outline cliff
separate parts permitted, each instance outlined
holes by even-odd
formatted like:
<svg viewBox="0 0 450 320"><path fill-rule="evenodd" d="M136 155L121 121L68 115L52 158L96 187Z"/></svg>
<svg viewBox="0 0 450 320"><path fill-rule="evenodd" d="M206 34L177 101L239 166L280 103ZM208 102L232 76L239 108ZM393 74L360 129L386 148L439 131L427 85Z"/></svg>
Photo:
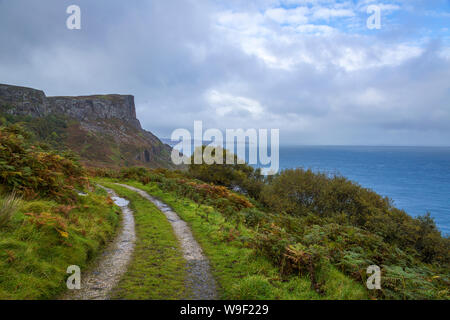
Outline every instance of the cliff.
<svg viewBox="0 0 450 320"><path fill-rule="evenodd" d="M101 95L70 97L47 97L43 91L29 88L0 84L0 104L12 105L16 108L10 109L10 113L16 115L30 115L34 117L40 117L52 114L64 114L79 121L84 122L100 119L119 119L133 126L138 129L142 129L139 121L136 117L134 101L134 97L130 95Z"/></svg>
<svg viewBox="0 0 450 320"><path fill-rule="evenodd" d="M133 95L100 95L69 97L47 97L43 91L30 88L0 84L0 106L5 113L17 119L29 118L34 119L45 119L51 116L63 117L67 124L64 130L64 142L67 147L79 153L85 165L100 166L121 166L142 165L150 167L173 167L170 158L171 147L162 143L159 139L150 132L143 130L136 114L134 99Z"/></svg>

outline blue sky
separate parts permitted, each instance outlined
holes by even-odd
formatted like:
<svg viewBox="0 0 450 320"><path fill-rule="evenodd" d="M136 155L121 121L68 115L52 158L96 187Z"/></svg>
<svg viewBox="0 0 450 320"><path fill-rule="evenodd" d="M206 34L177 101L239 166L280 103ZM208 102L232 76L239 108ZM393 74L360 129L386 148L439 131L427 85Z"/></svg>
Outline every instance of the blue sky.
<svg viewBox="0 0 450 320"><path fill-rule="evenodd" d="M169 137L175 128L192 129L194 120L203 120L205 128L279 128L282 144L371 145L450 145L450 2L446 0L385 0L381 1L287 0L178 0L164 1L50 0L44 1L0 0L0 37L4 40L0 52L0 82L40 88L50 95L72 95L102 93L123 93L135 95L138 115L144 127L162 137ZM65 26L66 8L74 3L82 9L82 30L68 30ZM369 30L366 25L368 5L378 5L381 9L381 29Z"/></svg>

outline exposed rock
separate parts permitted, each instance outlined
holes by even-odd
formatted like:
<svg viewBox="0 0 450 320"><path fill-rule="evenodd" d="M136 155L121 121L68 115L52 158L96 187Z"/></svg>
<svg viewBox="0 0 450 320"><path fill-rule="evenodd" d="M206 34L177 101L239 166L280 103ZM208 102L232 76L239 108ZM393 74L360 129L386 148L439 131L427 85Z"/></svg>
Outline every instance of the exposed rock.
<svg viewBox="0 0 450 320"><path fill-rule="evenodd" d="M129 124L138 129L142 129L140 123L136 116L134 97L130 95L106 95L102 96L72 97L51 97L47 98L49 110L53 113L63 113L82 122L85 122L100 119L119 119Z"/></svg>
<svg viewBox="0 0 450 320"><path fill-rule="evenodd" d="M141 129L140 123L136 116L134 97L131 95L101 95L70 97L47 97L43 91L29 88L0 84L0 103L16 107L9 110L9 113L17 115L29 115L37 117L55 113L63 114L83 122L89 122L94 120L119 119L130 124L137 129Z"/></svg>
<svg viewBox="0 0 450 320"><path fill-rule="evenodd" d="M133 95L99 95L72 97L47 97L43 91L29 88L0 84L0 107L4 106L3 111L16 116L46 117L51 114L61 114L72 120L67 130L67 146L80 154L86 165L102 166L106 165L119 166L144 165L150 167L173 167L170 159L171 147L163 143L150 132L143 130L137 117Z"/></svg>
<svg viewBox="0 0 450 320"><path fill-rule="evenodd" d="M11 106L15 107L8 112L15 114L37 116L42 116L48 113L47 102L46 96L43 91L33 89L29 88L6 85L0 84L0 104Z"/></svg>

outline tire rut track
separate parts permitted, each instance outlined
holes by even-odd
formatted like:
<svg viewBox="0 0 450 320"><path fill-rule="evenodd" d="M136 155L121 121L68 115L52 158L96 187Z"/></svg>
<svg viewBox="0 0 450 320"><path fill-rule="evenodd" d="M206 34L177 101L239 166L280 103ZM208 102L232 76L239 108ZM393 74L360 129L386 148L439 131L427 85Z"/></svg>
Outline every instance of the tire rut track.
<svg viewBox="0 0 450 320"><path fill-rule="evenodd" d="M211 273L209 263L200 246L194 238L190 229L186 222L181 219L170 207L161 201L151 196L146 192L140 189L128 185L116 183L118 185L138 193L142 197L151 202L165 215L172 226L175 234L181 246L185 260L187 261L187 275L186 286L191 290L192 294L191 300L214 300L218 298L216 283Z"/></svg>
<svg viewBox="0 0 450 320"><path fill-rule="evenodd" d="M123 216L121 228L118 234L115 238L107 247L103 252L96 263L94 268L83 273L81 277L81 290L69 290L61 298L61 300L106 300L110 299L110 292L116 286L127 269L128 264L131 260L134 249L136 239L134 218L132 210L128 206L129 202L123 198L119 198L113 190L97 185L107 191L110 196L121 209Z"/></svg>

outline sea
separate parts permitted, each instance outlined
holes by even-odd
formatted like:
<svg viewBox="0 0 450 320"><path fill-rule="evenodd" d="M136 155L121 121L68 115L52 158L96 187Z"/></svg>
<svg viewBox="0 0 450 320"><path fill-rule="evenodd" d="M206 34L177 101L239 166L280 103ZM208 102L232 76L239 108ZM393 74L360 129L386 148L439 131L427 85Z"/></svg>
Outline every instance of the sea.
<svg viewBox="0 0 450 320"><path fill-rule="evenodd" d="M280 150L280 169L295 168L311 169L316 172L324 172L330 174L339 174L359 184L393 200L396 207L404 210L412 216L424 215L429 212L443 235L450 235L450 147L383 147L349 146L281 146Z"/></svg>

